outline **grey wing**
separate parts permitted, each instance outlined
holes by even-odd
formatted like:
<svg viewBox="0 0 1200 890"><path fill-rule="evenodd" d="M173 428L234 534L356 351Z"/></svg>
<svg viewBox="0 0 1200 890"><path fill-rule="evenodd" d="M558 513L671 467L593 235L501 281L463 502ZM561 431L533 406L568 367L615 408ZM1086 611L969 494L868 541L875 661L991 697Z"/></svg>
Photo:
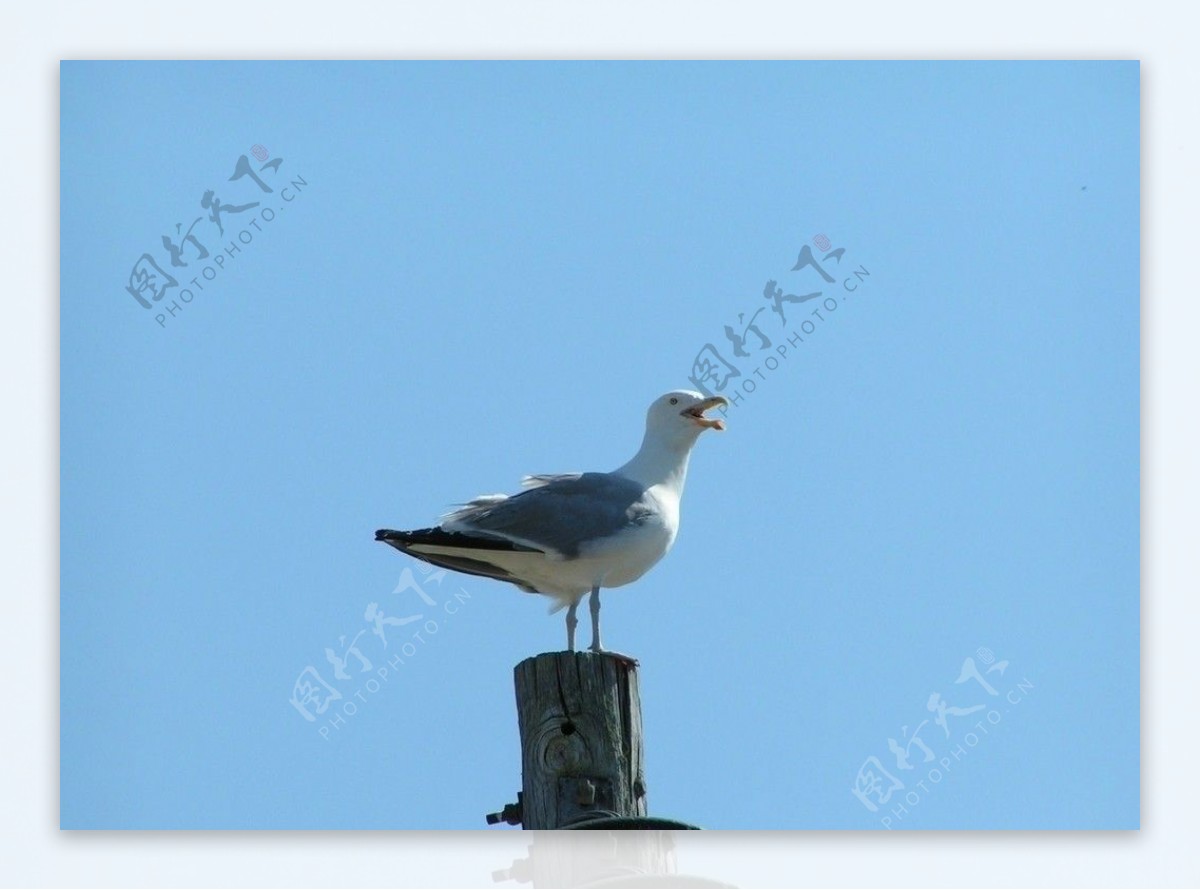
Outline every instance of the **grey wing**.
<svg viewBox="0 0 1200 890"><path fill-rule="evenodd" d="M554 478L535 487L510 497L490 496L478 499L447 515L441 525L446 530L496 536L569 558L577 556L581 545L588 541L612 535L629 526L642 522L653 510L641 485L623 477L602 473L588 473Z"/></svg>

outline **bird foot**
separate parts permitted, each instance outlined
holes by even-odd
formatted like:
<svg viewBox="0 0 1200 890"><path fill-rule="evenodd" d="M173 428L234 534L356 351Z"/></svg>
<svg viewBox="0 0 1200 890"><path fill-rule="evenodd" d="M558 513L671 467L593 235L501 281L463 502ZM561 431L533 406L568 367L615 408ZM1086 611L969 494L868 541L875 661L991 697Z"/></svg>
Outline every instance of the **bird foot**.
<svg viewBox="0 0 1200 890"><path fill-rule="evenodd" d="M624 663L631 667L635 667L639 666L639 662L635 657L611 650L589 648L587 652L599 655L606 655Z"/></svg>

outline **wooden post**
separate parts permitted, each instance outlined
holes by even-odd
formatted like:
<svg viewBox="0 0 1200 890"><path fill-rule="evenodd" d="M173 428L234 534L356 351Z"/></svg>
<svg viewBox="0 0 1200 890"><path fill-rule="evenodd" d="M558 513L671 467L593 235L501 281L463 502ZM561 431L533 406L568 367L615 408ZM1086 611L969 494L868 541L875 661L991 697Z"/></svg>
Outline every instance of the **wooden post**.
<svg viewBox="0 0 1200 890"><path fill-rule="evenodd" d="M646 807L641 710L636 665L619 656L586 652L544 653L520 662L514 671L522 754L521 819L524 829L554 829L595 816L646 816Z"/></svg>

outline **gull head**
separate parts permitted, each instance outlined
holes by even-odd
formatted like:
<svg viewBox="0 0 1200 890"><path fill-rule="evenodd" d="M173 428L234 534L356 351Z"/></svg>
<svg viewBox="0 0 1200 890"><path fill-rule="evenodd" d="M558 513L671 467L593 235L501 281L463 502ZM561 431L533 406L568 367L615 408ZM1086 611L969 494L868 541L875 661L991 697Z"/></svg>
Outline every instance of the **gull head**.
<svg viewBox="0 0 1200 890"><path fill-rule="evenodd" d="M695 391L680 390L667 393L655 400L648 409L647 428L661 431L672 438L679 437L693 438L706 429L725 430L724 420L717 418L705 416L705 412L720 406L728 406L728 400L721 396L707 397Z"/></svg>

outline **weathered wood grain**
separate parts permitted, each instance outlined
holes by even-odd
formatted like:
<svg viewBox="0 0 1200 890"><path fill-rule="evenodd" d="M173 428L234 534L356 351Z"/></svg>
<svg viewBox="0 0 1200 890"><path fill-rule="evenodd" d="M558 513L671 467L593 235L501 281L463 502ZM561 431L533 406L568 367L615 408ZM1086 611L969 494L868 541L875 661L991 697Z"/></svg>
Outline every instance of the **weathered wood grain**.
<svg viewBox="0 0 1200 890"><path fill-rule="evenodd" d="M594 815L643 816L647 814L643 762L642 722L636 666L620 656L587 652L545 653L522 661L513 669L522 749L522 819L524 829L554 829Z"/></svg>

